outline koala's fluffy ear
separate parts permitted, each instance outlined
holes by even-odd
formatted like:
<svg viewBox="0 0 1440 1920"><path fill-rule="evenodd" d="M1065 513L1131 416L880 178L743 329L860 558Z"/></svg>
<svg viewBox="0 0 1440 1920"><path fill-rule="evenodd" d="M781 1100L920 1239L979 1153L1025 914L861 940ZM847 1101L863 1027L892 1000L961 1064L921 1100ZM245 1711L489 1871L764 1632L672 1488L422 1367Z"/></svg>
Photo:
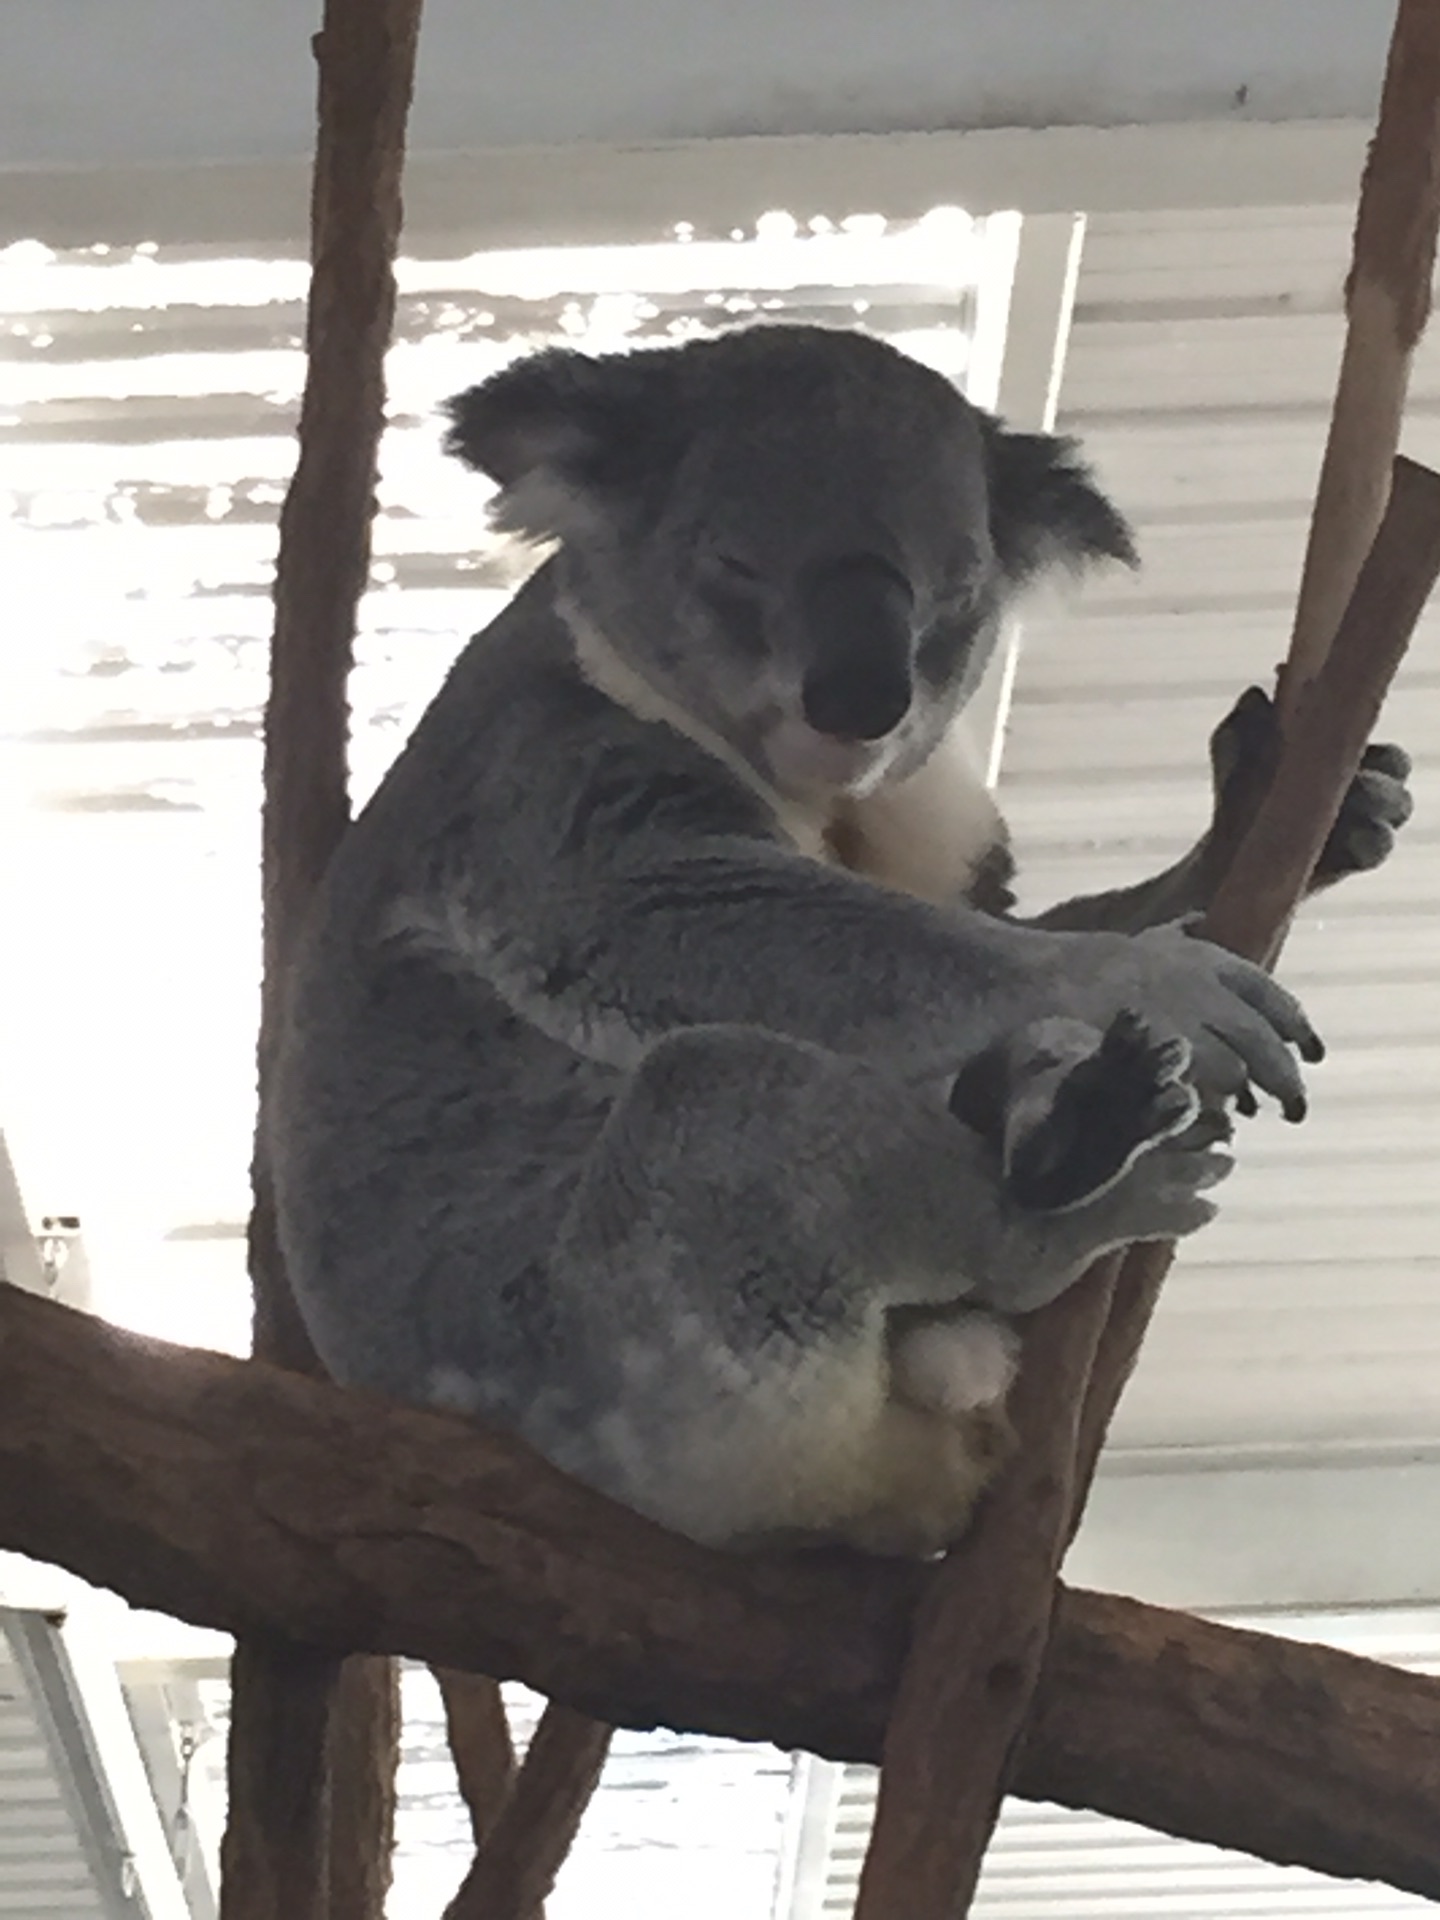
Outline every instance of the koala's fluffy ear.
<svg viewBox="0 0 1440 1920"><path fill-rule="evenodd" d="M496 481L500 490L493 511L498 525L536 539L563 538L593 522L599 494L637 484L667 464L675 423L663 351L597 359L569 349L551 349L521 360L447 402L450 424L445 450Z"/></svg>
<svg viewBox="0 0 1440 1920"><path fill-rule="evenodd" d="M992 537L1001 568L1012 586L1021 586L1052 566L1079 566L1108 558L1134 568L1139 559L1129 525L1095 483L1073 440L1049 435L1013 432L989 417L984 420Z"/></svg>

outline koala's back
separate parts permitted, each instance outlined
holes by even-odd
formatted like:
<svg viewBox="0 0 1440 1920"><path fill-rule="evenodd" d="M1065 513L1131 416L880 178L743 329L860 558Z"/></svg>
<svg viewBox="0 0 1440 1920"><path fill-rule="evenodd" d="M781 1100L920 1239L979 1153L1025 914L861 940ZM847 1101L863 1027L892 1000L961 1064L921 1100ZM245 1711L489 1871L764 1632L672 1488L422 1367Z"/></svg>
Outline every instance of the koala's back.
<svg viewBox="0 0 1440 1920"><path fill-rule="evenodd" d="M468 648L391 771L352 828L326 877L295 967L271 1135L285 1256L297 1297L327 1367L340 1379L414 1397L447 1398L436 1368L448 1364L477 1405L504 1421L534 1400L544 1381L553 1310L540 1269L544 1250L614 1093L616 1074L571 1052L518 1017L483 979L448 966L415 937L413 906L432 886L446 842L473 832L476 858L505 858L495 818L512 771L505 764L506 730L485 720L555 693L545 685L548 624L542 598L532 588Z"/></svg>
<svg viewBox="0 0 1440 1920"><path fill-rule="evenodd" d="M623 1297L602 1303L608 1337L577 1341L577 1328L596 1303L562 1299L546 1260L593 1143L624 1082L624 1071L548 1035L474 969L456 965L426 939L426 919L472 868L512 869L516 886L546 887L547 847L516 838L514 792L553 773L560 796L585 785L583 761L681 754L699 806L759 819L756 801L690 743L615 708L576 674L572 642L554 616L545 570L471 643L338 852L323 884L293 972L270 1134L284 1254L297 1298L324 1364L339 1380L475 1412L514 1428L553 1457L567 1457L569 1426L614 1393L607 1369L628 1308ZM550 822L556 835L572 829L558 804ZM637 1320L653 1309L637 1297Z"/></svg>

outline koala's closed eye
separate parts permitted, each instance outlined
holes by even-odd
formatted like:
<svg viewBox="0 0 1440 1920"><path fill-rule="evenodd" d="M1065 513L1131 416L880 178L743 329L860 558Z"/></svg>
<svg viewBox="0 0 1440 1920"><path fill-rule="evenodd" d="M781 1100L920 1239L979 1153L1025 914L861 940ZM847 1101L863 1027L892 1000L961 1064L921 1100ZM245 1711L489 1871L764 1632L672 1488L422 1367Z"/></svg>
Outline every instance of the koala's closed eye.
<svg viewBox="0 0 1440 1920"><path fill-rule="evenodd" d="M733 582L759 586L763 582L763 576L757 568L734 554L717 550L708 556L708 564L718 576Z"/></svg>

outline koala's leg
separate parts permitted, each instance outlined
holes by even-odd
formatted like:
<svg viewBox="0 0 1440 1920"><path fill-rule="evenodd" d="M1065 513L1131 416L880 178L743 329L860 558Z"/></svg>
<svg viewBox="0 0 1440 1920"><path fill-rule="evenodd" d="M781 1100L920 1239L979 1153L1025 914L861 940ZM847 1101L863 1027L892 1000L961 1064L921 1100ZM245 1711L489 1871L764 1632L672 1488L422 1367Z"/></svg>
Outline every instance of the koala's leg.
<svg viewBox="0 0 1440 1920"><path fill-rule="evenodd" d="M1066 901L1027 922L1052 930L1133 932L1209 908L1232 848L1270 780L1279 748L1279 724L1273 701L1261 688L1249 688L1211 735L1210 750L1214 799L1211 825L1196 846L1169 870L1130 887ZM1409 755L1394 745L1368 745L1311 878L1311 894L1351 874L1373 869L1387 859L1414 806L1407 784L1412 769Z"/></svg>
<svg viewBox="0 0 1440 1920"><path fill-rule="evenodd" d="M893 1551L933 1551L957 1534L1004 1444L1002 1402L1014 1370L1014 1337L985 1308L1022 1311L1054 1296L1106 1246L1186 1232L1210 1215L1197 1190L1217 1176L1213 1157L1162 1140L1098 1195L1059 1213L1023 1207L1006 1187L996 1146L946 1107L947 1087L915 1088L857 1061L752 1029L690 1029L655 1045L636 1070L606 1123L550 1258L552 1287L598 1363L585 1363L596 1384L592 1417L576 1430L560 1462L652 1517L700 1538L731 1543L798 1534Z"/></svg>

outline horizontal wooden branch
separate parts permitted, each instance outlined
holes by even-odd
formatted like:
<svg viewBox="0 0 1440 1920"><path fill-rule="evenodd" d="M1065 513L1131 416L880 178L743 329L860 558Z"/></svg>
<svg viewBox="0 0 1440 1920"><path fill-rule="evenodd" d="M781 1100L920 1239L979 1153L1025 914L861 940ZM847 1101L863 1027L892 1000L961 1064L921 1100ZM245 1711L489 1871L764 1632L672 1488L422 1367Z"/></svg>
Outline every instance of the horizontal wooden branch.
<svg viewBox="0 0 1440 1920"><path fill-rule="evenodd" d="M1170 1833L1346 1878L1377 1880L1440 1900L1440 1682L1327 1648L1234 1628L1116 1597L1062 1589L1020 1770L1026 1796L1098 1809Z"/></svg>
<svg viewBox="0 0 1440 1920"><path fill-rule="evenodd" d="M0 1546L57 1563L140 1604L229 1631L300 1636L329 1649L384 1652L520 1680L578 1710L621 1725L693 1728L851 1759L876 1760L917 1605L932 1576L926 1569L839 1556L750 1559L710 1552L675 1538L579 1487L516 1444L448 1416L417 1411L263 1365L146 1340L0 1286ZM1121 1600L1074 1592L1062 1595L1016 1788L1274 1858L1369 1877L1440 1899L1440 1684L1322 1649L1305 1649Z"/></svg>

